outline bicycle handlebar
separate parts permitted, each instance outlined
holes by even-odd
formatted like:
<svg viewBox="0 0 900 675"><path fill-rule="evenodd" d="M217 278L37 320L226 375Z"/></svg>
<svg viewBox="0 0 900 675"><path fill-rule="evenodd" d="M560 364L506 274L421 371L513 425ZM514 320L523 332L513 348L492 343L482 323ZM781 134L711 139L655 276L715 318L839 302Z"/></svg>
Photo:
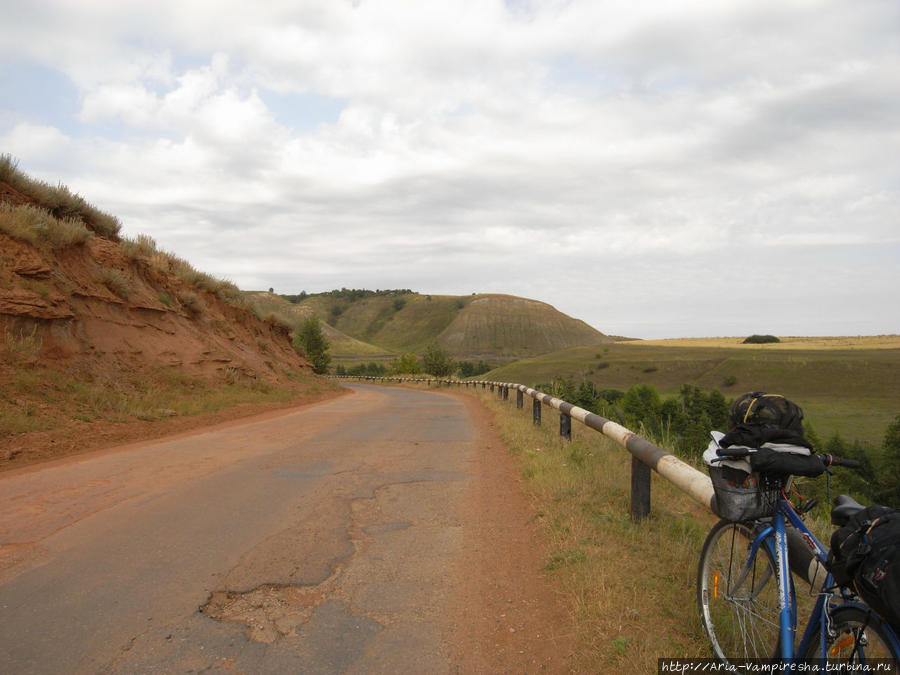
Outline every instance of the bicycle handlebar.
<svg viewBox="0 0 900 675"><path fill-rule="evenodd" d="M858 460L847 458L843 458L828 454L820 455L819 456L826 467L831 466L841 466L852 469L858 469L862 468L862 463Z"/></svg>

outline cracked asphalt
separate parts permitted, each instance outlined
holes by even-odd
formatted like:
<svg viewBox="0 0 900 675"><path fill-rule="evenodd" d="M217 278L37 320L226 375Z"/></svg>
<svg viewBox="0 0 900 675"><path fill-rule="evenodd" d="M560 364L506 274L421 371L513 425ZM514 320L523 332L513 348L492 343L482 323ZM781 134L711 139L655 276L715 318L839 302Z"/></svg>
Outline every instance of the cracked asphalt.
<svg viewBox="0 0 900 675"><path fill-rule="evenodd" d="M527 503L483 409L470 398L446 393L354 385L349 395L263 419L75 458L0 475L0 671L17 673L262 672L345 673L561 672L567 651L565 612L539 572L541 561Z"/></svg>

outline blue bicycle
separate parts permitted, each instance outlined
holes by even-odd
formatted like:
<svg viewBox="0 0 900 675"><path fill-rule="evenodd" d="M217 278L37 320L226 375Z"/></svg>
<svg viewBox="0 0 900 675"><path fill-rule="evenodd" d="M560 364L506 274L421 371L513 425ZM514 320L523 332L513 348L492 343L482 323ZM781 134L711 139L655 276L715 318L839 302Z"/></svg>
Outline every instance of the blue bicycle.
<svg viewBox="0 0 900 675"><path fill-rule="evenodd" d="M897 673L900 660L900 642L896 630L856 597L851 588L838 588L826 567L828 551L814 536L787 497L792 477L780 475L756 475L753 486L728 486L710 466L720 514L727 515L712 528L704 544L699 563L697 589L701 621L711 641L713 654L719 662L735 665L749 659L788 663L813 663L878 664L879 672ZM792 569L810 585L815 602L799 644L796 640L798 613ZM832 511L832 523L842 526L862 505L842 495ZM840 465L853 468L859 463L827 455L819 455L826 467ZM730 448L719 453L732 458L747 455L747 448Z"/></svg>

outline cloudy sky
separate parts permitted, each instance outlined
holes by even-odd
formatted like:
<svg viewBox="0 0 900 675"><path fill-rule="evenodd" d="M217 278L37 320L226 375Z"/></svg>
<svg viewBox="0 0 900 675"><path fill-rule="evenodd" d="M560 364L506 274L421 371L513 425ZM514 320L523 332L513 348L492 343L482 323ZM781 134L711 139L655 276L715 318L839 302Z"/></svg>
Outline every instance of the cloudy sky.
<svg viewBox="0 0 900 675"><path fill-rule="evenodd" d="M785 335L856 335L900 332L900 4L895 0L656 0L645 2L594 0L270 0L252 3L233 0L5 0L0 25L0 152L11 154L29 176L65 184L123 221L124 235L150 234L159 246L240 287L290 293L338 288L408 288L430 294L508 293L543 300L609 334L649 338L770 333Z"/></svg>

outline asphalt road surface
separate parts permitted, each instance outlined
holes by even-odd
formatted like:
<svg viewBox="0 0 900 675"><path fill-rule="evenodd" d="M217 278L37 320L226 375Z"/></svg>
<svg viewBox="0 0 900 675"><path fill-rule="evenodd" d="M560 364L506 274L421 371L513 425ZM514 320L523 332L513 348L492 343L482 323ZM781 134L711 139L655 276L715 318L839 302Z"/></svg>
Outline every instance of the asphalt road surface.
<svg viewBox="0 0 900 675"><path fill-rule="evenodd" d="M433 673L484 670L519 672L560 669L563 650L547 623L556 622L541 583L522 501L511 474L485 462L500 450L465 397L416 390L355 385L349 395L280 415L159 441L93 454L0 475L0 673L178 672Z"/></svg>

